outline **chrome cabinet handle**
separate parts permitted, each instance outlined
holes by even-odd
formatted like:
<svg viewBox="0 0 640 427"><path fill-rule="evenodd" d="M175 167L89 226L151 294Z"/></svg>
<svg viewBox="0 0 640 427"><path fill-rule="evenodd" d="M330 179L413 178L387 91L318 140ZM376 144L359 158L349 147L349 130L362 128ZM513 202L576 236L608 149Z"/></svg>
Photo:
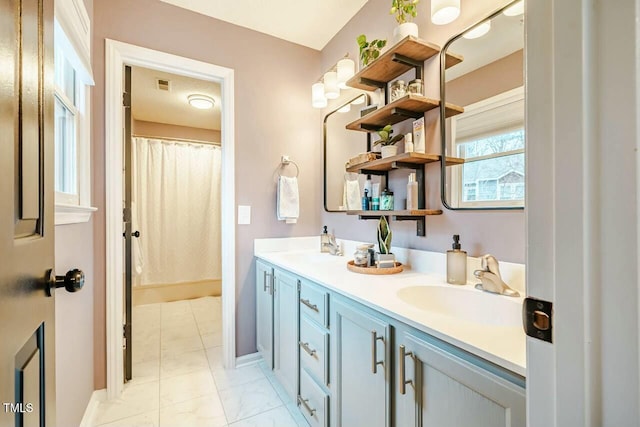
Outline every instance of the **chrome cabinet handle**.
<svg viewBox="0 0 640 427"><path fill-rule="evenodd" d="M309 347L309 343L307 343L300 341L299 344L300 347L311 356L313 356L316 354L316 350Z"/></svg>
<svg viewBox="0 0 640 427"><path fill-rule="evenodd" d="M380 340L384 343L384 336L377 337L377 333L374 329L371 333L372 339L371 345L372 347L372 373L375 374L377 373L377 366L380 365L384 367L384 361L377 361L377 341Z"/></svg>
<svg viewBox="0 0 640 427"><path fill-rule="evenodd" d="M273 289L274 291L273 284L273 275L265 270L263 273L264 273L264 277L263 281L264 285L264 292L268 292L273 295ZM267 281L267 276L269 279L269 281Z"/></svg>
<svg viewBox="0 0 640 427"><path fill-rule="evenodd" d="M406 352L405 345L399 345L399 368L400 384L399 382L400 389L400 393L405 396L406 392L406 384L413 384L413 380L406 380L405 365L405 358L408 357L414 358L413 352Z"/></svg>
<svg viewBox="0 0 640 427"><path fill-rule="evenodd" d="M318 312L319 314L319 310L317 305L313 304L307 299L302 299L301 297L300 302L312 310Z"/></svg>
<svg viewBox="0 0 640 427"><path fill-rule="evenodd" d="M310 407L308 403L306 402L309 402L309 399L304 399L300 396L298 396L297 400L300 405L304 406L305 410L308 412L311 417L313 417L316 412L316 409Z"/></svg>

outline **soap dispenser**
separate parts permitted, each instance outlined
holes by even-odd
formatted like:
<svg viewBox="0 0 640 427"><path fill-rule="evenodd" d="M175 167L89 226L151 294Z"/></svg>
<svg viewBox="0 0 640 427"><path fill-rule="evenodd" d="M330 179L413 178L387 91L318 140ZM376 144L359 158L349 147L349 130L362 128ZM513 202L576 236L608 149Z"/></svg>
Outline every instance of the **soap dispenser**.
<svg viewBox="0 0 640 427"><path fill-rule="evenodd" d="M327 226L325 225L322 232L320 237L321 241L321 252L326 253L330 252L329 251L330 242L330 238L328 234Z"/></svg>
<svg viewBox="0 0 640 427"><path fill-rule="evenodd" d="M461 245L459 241L459 235L453 235L453 241L452 250L447 250L447 283L451 284L462 285L466 285L467 269L467 252L461 250Z"/></svg>

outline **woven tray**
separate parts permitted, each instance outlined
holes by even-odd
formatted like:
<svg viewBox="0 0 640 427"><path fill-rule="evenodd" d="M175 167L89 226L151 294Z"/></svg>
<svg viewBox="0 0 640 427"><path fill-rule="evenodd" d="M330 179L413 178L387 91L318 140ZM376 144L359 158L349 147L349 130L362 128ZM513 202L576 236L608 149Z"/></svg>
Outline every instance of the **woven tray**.
<svg viewBox="0 0 640 427"><path fill-rule="evenodd" d="M395 267L380 268L374 267L362 267L354 265L354 259L347 262L347 267L350 271L361 274L378 275L386 275L395 274L399 273L403 271L403 265L399 262L396 261Z"/></svg>

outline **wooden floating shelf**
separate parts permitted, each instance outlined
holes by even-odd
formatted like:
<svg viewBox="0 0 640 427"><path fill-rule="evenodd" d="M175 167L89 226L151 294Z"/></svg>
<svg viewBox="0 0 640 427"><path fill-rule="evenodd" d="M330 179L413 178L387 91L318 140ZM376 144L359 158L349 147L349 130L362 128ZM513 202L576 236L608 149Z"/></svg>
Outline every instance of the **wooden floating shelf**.
<svg viewBox="0 0 640 427"><path fill-rule="evenodd" d="M387 125L392 125L412 118L416 119L423 116L425 112L440 107L440 101L428 98L421 95L413 94L408 94L403 97L396 100L346 125L346 129L367 132L373 132ZM447 118L464 112L463 107L448 103L445 104L445 114Z"/></svg>
<svg viewBox="0 0 640 427"><path fill-rule="evenodd" d="M443 211L442 210L426 209L418 209L416 210L380 210L376 211L372 210L346 211L347 215L357 215L361 216L366 217L395 216L413 216L417 217L435 215L442 215Z"/></svg>
<svg viewBox="0 0 640 427"><path fill-rule="evenodd" d="M410 65L396 61L393 58L399 55L421 63L439 54L441 49L438 45L422 40L412 36L407 36L384 53L379 57L364 68L353 77L347 81L347 85L351 87L366 90L374 90L406 72L414 67ZM459 55L447 53L446 60L446 69L462 61L463 57Z"/></svg>
<svg viewBox="0 0 640 427"><path fill-rule="evenodd" d="M362 173L362 171L389 171L397 168L397 163L425 164L435 162L439 162L441 156L436 154L413 153L402 153L397 155L351 166L345 170L348 172ZM449 166L456 165L464 163L464 159L452 157L446 157L446 165Z"/></svg>

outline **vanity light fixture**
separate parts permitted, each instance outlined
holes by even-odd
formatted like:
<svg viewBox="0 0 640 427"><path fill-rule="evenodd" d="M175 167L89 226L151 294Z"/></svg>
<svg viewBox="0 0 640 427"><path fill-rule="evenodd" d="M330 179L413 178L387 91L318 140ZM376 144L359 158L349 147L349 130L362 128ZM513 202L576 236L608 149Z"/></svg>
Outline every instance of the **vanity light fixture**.
<svg viewBox="0 0 640 427"><path fill-rule="evenodd" d="M198 109L212 109L215 104L214 99L206 95L198 94L193 94L188 96L188 101L191 106Z"/></svg>
<svg viewBox="0 0 640 427"><path fill-rule="evenodd" d="M491 21L486 21L481 24L475 27L463 34L464 39L475 39L483 36L489 32L491 28Z"/></svg>
<svg viewBox="0 0 640 427"><path fill-rule="evenodd" d="M437 25L444 25L453 22L460 14L460 0L431 0L431 22Z"/></svg>
<svg viewBox="0 0 640 427"><path fill-rule="evenodd" d="M355 63L352 59L348 58L344 58L339 60L337 64L337 73L338 87L341 89L347 89L346 83L349 79L355 75Z"/></svg>
<svg viewBox="0 0 640 427"><path fill-rule="evenodd" d="M325 88L324 94L327 99L335 99L339 97L340 91L338 85L337 72L333 71L330 71L324 74L324 90Z"/></svg>
<svg viewBox="0 0 640 427"><path fill-rule="evenodd" d="M503 11L503 14L510 17L520 15L524 13L524 0L522 0L518 2L507 8Z"/></svg>
<svg viewBox="0 0 640 427"><path fill-rule="evenodd" d="M327 107L327 99L325 96L325 88L323 83L319 82L312 85L312 106L315 108L323 108Z"/></svg>

